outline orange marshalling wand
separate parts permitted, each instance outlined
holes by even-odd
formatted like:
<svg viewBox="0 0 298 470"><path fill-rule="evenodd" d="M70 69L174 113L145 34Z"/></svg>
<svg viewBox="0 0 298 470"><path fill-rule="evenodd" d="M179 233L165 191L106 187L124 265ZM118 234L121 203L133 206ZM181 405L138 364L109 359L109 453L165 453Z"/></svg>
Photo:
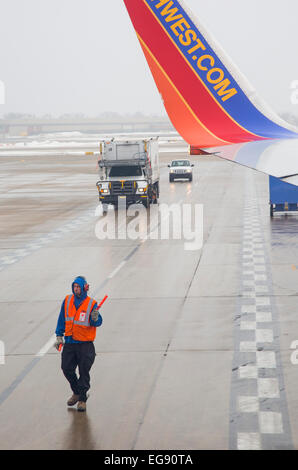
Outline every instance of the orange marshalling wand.
<svg viewBox="0 0 298 470"><path fill-rule="evenodd" d="M98 311L100 307L101 307L108 297L108 295L105 295L105 296L98 306L97 309Z"/></svg>

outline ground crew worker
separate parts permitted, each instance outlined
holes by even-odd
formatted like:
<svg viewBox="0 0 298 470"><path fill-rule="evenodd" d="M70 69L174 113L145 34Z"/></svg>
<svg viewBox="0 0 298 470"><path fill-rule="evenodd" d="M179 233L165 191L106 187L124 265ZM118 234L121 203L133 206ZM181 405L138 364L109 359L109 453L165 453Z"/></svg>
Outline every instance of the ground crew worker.
<svg viewBox="0 0 298 470"><path fill-rule="evenodd" d="M56 349L59 350L59 346L64 344L62 352L61 367L66 378L69 382L73 393L72 397L67 402L67 406L73 406L77 403L77 411L86 411L87 392L90 387L90 370L94 362L96 354L93 342L96 336L96 328L102 324L102 318L98 311L96 301L87 296L89 286L86 280L83 276L78 276L72 284L72 289L73 295L68 295L63 302L59 316L56 331L57 339L55 345ZM76 370L77 366L79 370L79 378L77 377ZM63 341L63 334L65 337L65 345Z"/></svg>

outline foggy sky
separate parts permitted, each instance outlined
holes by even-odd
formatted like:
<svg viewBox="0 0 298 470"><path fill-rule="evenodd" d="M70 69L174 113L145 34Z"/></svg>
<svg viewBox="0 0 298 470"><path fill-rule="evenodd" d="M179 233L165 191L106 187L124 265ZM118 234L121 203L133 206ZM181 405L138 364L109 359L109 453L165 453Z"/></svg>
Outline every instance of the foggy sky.
<svg viewBox="0 0 298 470"><path fill-rule="evenodd" d="M66 113L83 113L92 117L106 111L126 113L164 114L164 109L122 0L0 0L0 80L4 81L6 88L6 104L0 106L0 115L10 112L30 113L40 115L49 113L56 116ZM298 80L298 30L297 26L298 3L294 0L185 0L197 16L220 43L236 64L266 101L278 112L286 111L298 114L298 106L290 103L291 94L290 85L293 80Z"/></svg>

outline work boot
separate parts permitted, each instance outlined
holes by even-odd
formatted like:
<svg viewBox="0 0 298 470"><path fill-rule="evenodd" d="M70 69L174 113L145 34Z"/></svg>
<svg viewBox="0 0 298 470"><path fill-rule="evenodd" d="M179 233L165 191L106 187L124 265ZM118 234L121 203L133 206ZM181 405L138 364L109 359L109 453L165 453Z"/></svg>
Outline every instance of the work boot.
<svg viewBox="0 0 298 470"><path fill-rule="evenodd" d="M67 401L67 405L70 406L74 406L79 400L79 395L73 394L71 398Z"/></svg>
<svg viewBox="0 0 298 470"><path fill-rule="evenodd" d="M77 407L77 411L81 412L85 412L86 410L86 402L80 401L79 400Z"/></svg>

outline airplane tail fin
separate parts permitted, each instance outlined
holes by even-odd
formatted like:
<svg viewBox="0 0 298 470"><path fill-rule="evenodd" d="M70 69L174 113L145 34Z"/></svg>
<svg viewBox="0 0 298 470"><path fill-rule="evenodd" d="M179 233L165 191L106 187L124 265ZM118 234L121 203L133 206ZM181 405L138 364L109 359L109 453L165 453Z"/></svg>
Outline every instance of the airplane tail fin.
<svg viewBox="0 0 298 470"><path fill-rule="evenodd" d="M127 9L155 81L163 100L168 115L179 134L191 145L204 148L268 139L297 137L298 130L278 117L257 95L255 91L219 45L194 16L181 0L124 0Z"/></svg>

